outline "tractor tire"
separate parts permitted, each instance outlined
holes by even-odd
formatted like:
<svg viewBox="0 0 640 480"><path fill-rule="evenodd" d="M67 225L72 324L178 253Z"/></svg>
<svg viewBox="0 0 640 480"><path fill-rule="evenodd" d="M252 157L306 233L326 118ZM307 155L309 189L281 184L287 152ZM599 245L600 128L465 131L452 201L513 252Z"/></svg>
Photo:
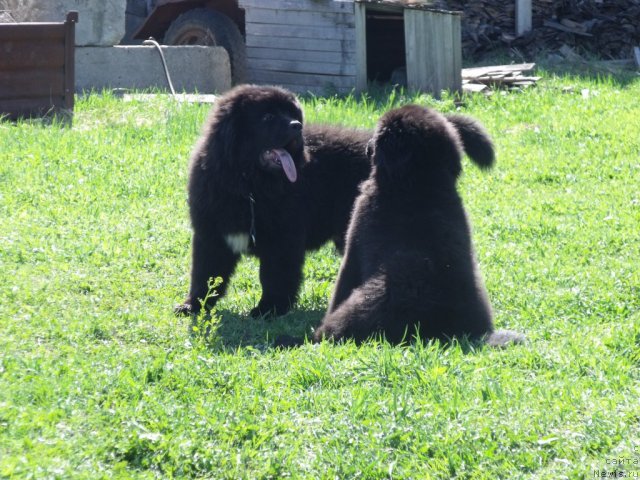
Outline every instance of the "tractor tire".
<svg viewBox="0 0 640 480"><path fill-rule="evenodd" d="M246 83L246 50L244 40L236 24L227 16L219 12L204 8L190 10L180 15L171 23L164 36L164 45L189 45L222 46L227 50L230 61L232 84Z"/></svg>

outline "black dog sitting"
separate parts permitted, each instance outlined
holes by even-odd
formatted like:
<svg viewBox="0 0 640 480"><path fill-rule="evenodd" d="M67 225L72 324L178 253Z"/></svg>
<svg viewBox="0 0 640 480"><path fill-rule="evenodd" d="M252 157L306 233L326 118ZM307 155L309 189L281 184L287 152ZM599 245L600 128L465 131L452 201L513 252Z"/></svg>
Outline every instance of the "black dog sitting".
<svg viewBox="0 0 640 480"><path fill-rule="evenodd" d="M456 126L441 114L415 105L409 105L389 112L381 118L369 147L373 168L369 178L362 186L348 230L346 251L328 311L314 335L314 340L352 338L359 342L376 333L383 333L389 342L398 343L408 339L417 332L421 338L448 340L454 337L467 337L473 340L483 339L491 346L523 341L523 335L507 331L494 332L490 304L475 260L469 225L461 199L456 190L456 181L461 172L462 145ZM475 131L477 141L467 149L473 161L481 167L490 167L494 159L490 138L478 123L467 117L456 117L455 124L466 124L465 131Z"/></svg>

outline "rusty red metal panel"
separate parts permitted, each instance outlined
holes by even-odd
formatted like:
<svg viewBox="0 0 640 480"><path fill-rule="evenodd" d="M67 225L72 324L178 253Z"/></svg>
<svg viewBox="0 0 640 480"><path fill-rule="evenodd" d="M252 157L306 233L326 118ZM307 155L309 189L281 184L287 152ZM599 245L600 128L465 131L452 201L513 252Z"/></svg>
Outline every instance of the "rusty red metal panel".
<svg viewBox="0 0 640 480"><path fill-rule="evenodd" d="M64 71L61 69L25 69L5 71L0 71L0 102L9 99L16 100L22 98L26 99L35 97L52 96L64 96Z"/></svg>
<svg viewBox="0 0 640 480"><path fill-rule="evenodd" d="M58 42L48 41L39 42L18 40L10 43L0 40L0 72L4 72L15 70L34 68L63 68L65 60L63 45L63 41Z"/></svg>
<svg viewBox="0 0 640 480"><path fill-rule="evenodd" d="M0 116L14 120L21 117L29 117L47 115L51 113L71 113L74 105L75 75L75 24L78 20L78 12L69 12L64 23L28 23L0 24Z"/></svg>

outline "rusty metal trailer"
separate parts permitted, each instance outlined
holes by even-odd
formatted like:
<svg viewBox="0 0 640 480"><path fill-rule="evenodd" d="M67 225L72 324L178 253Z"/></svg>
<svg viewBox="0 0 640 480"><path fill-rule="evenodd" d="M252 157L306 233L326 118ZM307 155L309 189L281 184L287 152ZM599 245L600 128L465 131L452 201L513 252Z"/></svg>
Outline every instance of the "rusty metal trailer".
<svg viewBox="0 0 640 480"><path fill-rule="evenodd" d="M75 74L74 70L75 26L78 20L78 12L69 12L64 23L12 23L0 24L0 117L7 117L13 119L58 113L67 114L73 111L74 103L74 90Z"/></svg>

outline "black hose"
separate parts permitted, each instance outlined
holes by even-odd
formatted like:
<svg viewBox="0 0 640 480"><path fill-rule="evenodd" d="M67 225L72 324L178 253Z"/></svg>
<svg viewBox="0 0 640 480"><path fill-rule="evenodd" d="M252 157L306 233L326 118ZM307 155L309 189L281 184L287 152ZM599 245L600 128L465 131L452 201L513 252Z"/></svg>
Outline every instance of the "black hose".
<svg viewBox="0 0 640 480"><path fill-rule="evenodd" d="M175 97L176 93L173 86L164 55L161 47L159 43L151 37L148 39L143 41L143 45L151 45L155 46L159 53L161 58L164 70L169 87L173 96Z"/></svg>

